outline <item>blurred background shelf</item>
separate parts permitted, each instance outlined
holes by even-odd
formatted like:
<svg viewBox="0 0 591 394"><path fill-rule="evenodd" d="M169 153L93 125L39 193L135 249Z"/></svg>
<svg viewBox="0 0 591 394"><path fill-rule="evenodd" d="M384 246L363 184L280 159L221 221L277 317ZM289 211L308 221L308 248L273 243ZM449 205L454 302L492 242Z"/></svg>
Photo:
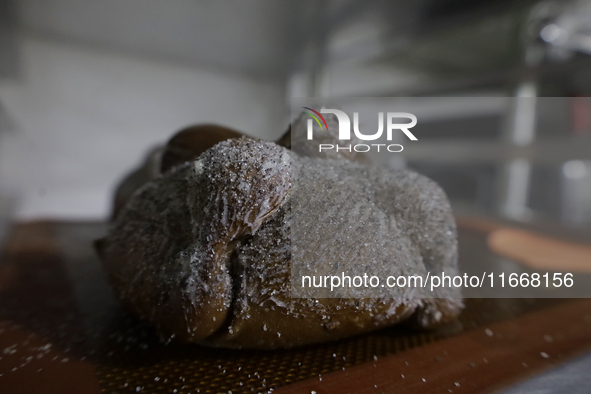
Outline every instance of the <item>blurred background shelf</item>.
<svg viewBox="0 0 591 394"><path fill-rule="evenodd" d="M524 158L536 164L559 165L570 160L591 160L591 140L586 140L569 139L571 140L541 141L525 147L516 146L500 142L468 142L464 141L454 142L425 142L407 147L405 155L409 161L414 161L426 163L458 164L473 163L501 163L511 159Z"/></svg>
<svg viewBox="0 0 591 394"><path fill-rule="evenodd" d="M108 216L113 188L124 173L140 162L147 151L187 124L219 123L271 141L282 135L290 118L288 107L291 97L444 97L466 98L442 107L440 99L420 121L420 144L409 145L396 165L406 165L435 178L445 189L458 211L473 210L523 221L538 217L582 227L591 227L591 100L591 2L584 0L543 1L539 0L425 0L411 1L386 0L264 1L170 1L164 8L160 0L91 1L87 0L0 0L0 193L17 198L6 216L22 219L43 217L100 219ZM531 97L517 102L511 97Z"/></svg>

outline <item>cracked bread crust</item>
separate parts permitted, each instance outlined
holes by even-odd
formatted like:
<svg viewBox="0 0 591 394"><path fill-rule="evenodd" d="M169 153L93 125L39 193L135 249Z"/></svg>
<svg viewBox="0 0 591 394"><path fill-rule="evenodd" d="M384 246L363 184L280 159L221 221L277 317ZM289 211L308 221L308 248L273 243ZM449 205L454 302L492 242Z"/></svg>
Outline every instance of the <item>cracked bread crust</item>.
<svg viewBox="0 0 591 394"><path fill-rule="evenodd" d="M98 245L104 267L119 298L140 317L152 322L163 339L233 348L280 348L332 340L391 325L411 318L415 326L428 327L447 322L459 314L463 304L460 299L326 298L319 299L291 298L291 274L292 176L294 170L316 166L336 166L347 172L360 171L361 165L347 162L303 158L273 143L243 138L221 142L201 155L198 159L173 168L138 190L112 225L108 235ZM457 247L455 243L455 226L446 200L436 206L454 233L433 241L439 246L429 246L428 242L415 239L417 254L404 264L424 264L423 259L436 268L443 264L454 270L457 263ZM409 220L429 220L429 212L409 213ZM394 179L391 183L402 189L412 187ZM419 191L411 191L408 198L416 198ZM376 194L392 192L378 187ZM432 183L417 187L436 188Z"/></svg>

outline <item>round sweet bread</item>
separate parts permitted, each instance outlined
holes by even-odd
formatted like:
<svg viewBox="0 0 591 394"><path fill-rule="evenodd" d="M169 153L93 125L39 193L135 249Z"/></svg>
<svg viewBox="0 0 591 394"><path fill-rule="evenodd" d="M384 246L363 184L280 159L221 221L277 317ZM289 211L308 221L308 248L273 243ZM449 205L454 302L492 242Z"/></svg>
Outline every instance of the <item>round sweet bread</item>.
<svg viewBox="0 0 591 394"><path fill-rule="evenodd" d="M163 339L233 348L280 348L337 339L406 321L421 327L431 327L450 321L460 313L463 305L459 294L443 294L437 298L416 298L407 293L400 297L292 298L292 258L306 263L323 244L317 235L326 231L315 209L327 198L343 198L351 186L367 191L364 205L343 202L341 208L350 216L368 212L387 221L376 227L358 220L360 227L345 235L369 262L380 256L389 256L388 261L375 265L380 275L436 272L457 273L457 247L455 222L445 195L435 183L422 176L406 170L388 171L343 160L303 157L275 143L240 138L223 141L202 153L199 157L174 167L143 186L130 198L111 225L108 235L97 243L103 265L118 296L135 313L153 324ZM300 235L311 250L292 250L291 235L294 215L311 230ZM355 243L368 243L359 235L359 230L371 231L379 240L369 249ZM360 260L342 260L339 270L343 270ZM314 193L320 186L329 184L331 194Z"/></svg>

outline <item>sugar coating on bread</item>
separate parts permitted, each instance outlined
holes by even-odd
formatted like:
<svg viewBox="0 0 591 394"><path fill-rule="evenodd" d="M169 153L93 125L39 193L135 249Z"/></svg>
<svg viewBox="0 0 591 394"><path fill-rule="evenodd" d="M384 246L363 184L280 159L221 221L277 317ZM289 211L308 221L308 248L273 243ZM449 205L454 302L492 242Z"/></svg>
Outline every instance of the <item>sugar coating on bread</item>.
<svg viewBox="0 0 591 394"><path fill-rule="evenodd" d="M461 300L453 296L442 301L417 299L408 294L394 299L383 294L376 298L292 298L291 272L294 255L311 269L335 270L334 265L318 262L322 256L342 261L341 270L351 263L327 243L327 219L338 227L348 223L352 228L341 228L341 235L359 254L359 259L383 272L412 272L437 268L452 272L456 269L457 249L451 211L443 193L432 181L407 171L392 173L344 161L305 158L275 144L243 138L222 142L205 152L196 160L174 168L138 190L112 225L100 251L103 264L120 299L137 314L153 323L163 338L218 346L264 348L287 347L339 338L397 323L414 316L419 325L428 326L450 320L461 311ZM305 232L299 234L309 247L305 250L292 248L293 221ZM367 242L357 233L369 229L374 232ZM353 198L351 192L365 189L362 199Z"/></svg>

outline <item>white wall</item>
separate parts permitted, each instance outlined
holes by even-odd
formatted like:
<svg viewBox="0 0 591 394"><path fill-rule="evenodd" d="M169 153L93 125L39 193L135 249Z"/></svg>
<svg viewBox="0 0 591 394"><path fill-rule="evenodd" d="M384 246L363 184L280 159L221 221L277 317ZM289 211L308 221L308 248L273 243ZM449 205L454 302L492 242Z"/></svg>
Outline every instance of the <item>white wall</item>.
<svg viewBox="0 0 591 394"><path fill-rule="evenodd" d="M13 0L18 6L21 25L29 31L46 36L59 37L67 41L89 43L106 48L173 59L258 75L285 75L286 69L290 67L295 53L291 45L294 36L293 27L298 26L299 18L307 9L303 0L222 0L29 0Z"/></svg>
<svg viewBox="0 0 591 394"><path fill-rule="evenodd" d="M285 129L284 87L277 81L256 80L241 74L231 74L145 59L27 36L22 39L21 65L22 75L20 81L0 81L0 102L16 127L15 131L0 138L0 188L17 196L16 217L21 218L53 217L66 218L103 218L109 212L112 189L123 174L139 162L148 148L164 141L175 131L188 124L213 122L228 126L261 138L277 138Z"/></svg>

